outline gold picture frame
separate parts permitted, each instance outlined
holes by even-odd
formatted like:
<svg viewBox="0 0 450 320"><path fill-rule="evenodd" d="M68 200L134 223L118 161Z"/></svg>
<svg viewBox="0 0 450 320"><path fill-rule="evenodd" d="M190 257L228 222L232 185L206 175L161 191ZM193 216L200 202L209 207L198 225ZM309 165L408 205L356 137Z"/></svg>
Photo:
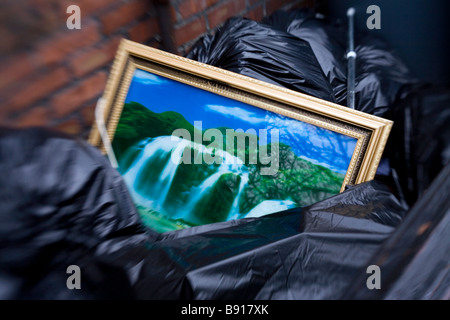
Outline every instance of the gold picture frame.
<svg viewBox="0 0 450 320"><path fill-rule="evenodd" d="M198 150L199 145L208 147L219 142L219 135L223 132L226 145L225 131L234 129L235 136L230 136L234 147L222 151L238 152L235 141L239 140L240 125L246 128L243 141L257 141L256 149L265 146L270 149L270 157L277 153L278 157L270 166L277 161L277 171L270 174L271 180L261 178L263 164L254 164L262 170L256 175L254 166L250 171L254 175L245 177L261 187L262 181L256 182L256 176L270 184L266 189L275 190L278 182L291 183L302 179L294 175L294 169L290 170L282 156L294 157L296 166L308 168L325 168L305 184L305 189L312 190L317 184L316 193L324 197L330 196L324 179L340 183L339 188L333 187L336 192L342 192L346 186L373 180L392 126L392 121L368 114L287 89L156 49L128 40L122 39L103 95L104 107L103 118L109 139L114 147L113 152L119 152L118 162L137 162L135 155L143 152L143 137L155 143L155 138L170 136L173 141L175 136L166 130L176 129L176 123L183 123L177 132L179 138L186 140L185 134L203 138L208 129L212 129L205 141L197 141L197 151L193 150L193 155L207 151L210 160L212 155L217 156L217 152ZM194 218L190 222L176 214L171 216L170 227L155 227L159 231L165 231L224 220L223 216L204 220ZM89 139L90 143L105 152L105 147L98 127L94 123ZM235 179L235 194L242 191L243 176L233 171L236 177L227 182L232 185L231 180ZM151 188L153 193L166 192L169 187L161 180L158 188ZM244 145L243 160L245 166L250 160L250 149ZM201 194L198 185L185 190L183 194ZM134 161L130 155L131 144L135 145L139 140L140 146L134 146ZM171 165L171 178L174 179L176 165ZM255 216L271 213L269 209L261 211ZM272 135L267 140L269 128L279 136ZM152 199L154 207L162 206L157 200ZM277 203L272 211L284 208ZM261 148L254 154L256 158L262 154ZM160 165L160 170L169 170L167 165ZM232 218L247 217L242 214L227 217ZM321 197L312 197L309 202L317 201ZM128 181L129 188L133 190L133 182ZM161 145L167 146L170 138L166 138L166 142ZM149 219L150 227L156 218ZM255 131L258 138L251 140ZM298 206L308 204L297 201ZM207 130L200 126L205 122ZM151 167L159 167L155 161ZM120 170L126 179L125 170ZM199 158L206 159L206 153ZM264 202L269 207L272 202ZM267 135L263 140L262 132ZM210 184L208 193L212 193ZM300 176L305 177L305 170ZM331 170L335 176L326 170Z"/></svg>

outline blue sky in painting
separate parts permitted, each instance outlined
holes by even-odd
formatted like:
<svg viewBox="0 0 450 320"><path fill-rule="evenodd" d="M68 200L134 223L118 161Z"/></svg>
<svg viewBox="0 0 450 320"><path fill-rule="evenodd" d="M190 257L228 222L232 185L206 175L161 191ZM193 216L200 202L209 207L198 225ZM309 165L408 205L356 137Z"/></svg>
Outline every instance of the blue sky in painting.
<svg viewBox="0 0 450 320"><path fill-rule="evenodd" d="M246 130L253 129L257 132L261 129L267 129L269 141L271 129L279 129L279 141L291 146L296 155L329 168L335 172L345 173L356 145L357 140L347 136L262 109L197 88L136 68L125 102L137 102L145 106L154 112L159 113L166 111L175 111L183 115L187 121L194 125L194 121L201 121L203 130L210 128L223 127Z"/></svg>

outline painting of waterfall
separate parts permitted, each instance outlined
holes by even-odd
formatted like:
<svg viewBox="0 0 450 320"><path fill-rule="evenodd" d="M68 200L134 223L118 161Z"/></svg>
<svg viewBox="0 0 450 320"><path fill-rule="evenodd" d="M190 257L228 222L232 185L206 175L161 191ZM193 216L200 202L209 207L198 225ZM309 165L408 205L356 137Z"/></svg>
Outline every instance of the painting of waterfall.
<svg viewBox="0 0 450 320"><path fill-rule="evenodd" d="M356 138L255 106L154 73L136 67L131 80L112 142L112 146L119 164L119 170L129 190L144 223L149 227L159 232L163 232L206 224L250 217L258 217L296 207L303 207L339 193L357 144Z"/></svg>

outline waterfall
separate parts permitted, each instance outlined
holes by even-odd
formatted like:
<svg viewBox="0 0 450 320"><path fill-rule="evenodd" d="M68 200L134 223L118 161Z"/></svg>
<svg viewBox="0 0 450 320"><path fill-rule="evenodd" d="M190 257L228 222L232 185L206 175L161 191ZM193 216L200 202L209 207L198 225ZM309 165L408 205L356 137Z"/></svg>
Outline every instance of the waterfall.
<svg viewBox="0 0 450 320"><path fill-rule="evenodd" d="M192 218L193 212L194 214L195 207L207 190L208 191L220 178L220 176L225 172L219 171L209 177L198 186L194 186L190 194L189 201L186 205L182 213L181 211L173 218L180 218L183 216L187 216Z"/></svg>
<svg viewBox="0 0 450 320"><path fill-rule="evenodd" d="M196 213L196 206L210 189L214 187L223 175L231 173L240 177L239 186L228 214L227 220L239 217L239 198L248 182L248 170L242 160L222 150L216 150L216 155L222 160L217 164L206 165L212 173L197 185L189 186L189 192L184 203L170 211L165 204L169 196L181 162L185 152L198 151L196 157L214 152L205 146L182 138L171 136L161 136L156 138L143 140L130 149L123 157L130 164L123 174L124 179L131 192L134 200L139 204L161 213L172 219L180 219L194 223L201 223ZM200 166L192 161L192 170L200 170ZM190 183L190 181L183 181L183 183ZM128 159L134 156L133 160Z"/></svg>
<svg viewBox="0 0 450 320"><path fill-rule="evenodd" d="M248 173L249 172L245 172L245 174L241 175L241 179L239 187L238 192L229 211L227 221L230 220L239 218L240 214L239 207L239 200L242 193L249 180Z"/></svg>
<svg viewBox="0 0 450 320"><path fill-rule="evenodd" d="M188 146L190 142L186 140L178 139L174 139L162 137L153 139L146 139L138 143L141 151L133 162L123 176L125 182L131 189L134 196L142 201L142 197L152 201L152 209L160 210L165 201L177 169L179 162L171 161L173 159L169 156L176 146L180 149L180 143L184 146ZM154 165L165 160L165 165L160 173L154 181L148 181L143 188L140 176L146 168L148 166ZM123 157L125 158L129 157L132 150ZM151 197L144 197L151 193ZM150 184L152 187L148 188Z"/></svg>
<svg viewBox="0 0 450 320"><path fill-rule="evenodd" d="M186 205L174 218L184 218L196 222L196 206L199 202L212 187L214 187L221 177L225 174L232 173L240 177L240 181L238 191L231 205L230 213L227 214L226 220L234 219L238 216L239 208L239 198L248 182L248 171L243 163L239 158L232 156L227 152L219 153L222 158L222 162L213 174L206 178L202 183L197 186L193 186L189 197L189 201ZM202 146L201 150L203 154L211 151Z"/></svg>
<svg viewBox="0 0 450 320"><path fill-rule="evenodd" d="M242 214L239 209L239 202L249 182L249 170L241 159L223 150L213 150L203 145L188 140L173 136L160 136L160 137L144 139L128 150L120 160L122 175L136 204L159 214L158 219L162 219L161 214L168 221L182 220L193 225L198 225L211 222L208 216L215 215L216 221L226 221L246 217L257 217L294 207L295 203L289 200L265 200L257 205L246 214ZM213 151L220 161L212 164L205 164L201 157L207 154L212 156ZM224 188L220 183L223 176L227 182ZM182 161L190 160L188 166ZM228 195L220 194L225 191Z"/></svg>

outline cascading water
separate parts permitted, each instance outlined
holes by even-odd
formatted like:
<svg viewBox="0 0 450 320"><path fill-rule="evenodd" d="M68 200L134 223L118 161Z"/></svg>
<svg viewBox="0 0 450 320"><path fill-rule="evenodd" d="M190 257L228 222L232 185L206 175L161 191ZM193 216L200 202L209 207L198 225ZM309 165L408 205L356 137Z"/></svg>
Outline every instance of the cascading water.
<svg viewBox="0 0 450 320"><path fill-rule="evenodd" d="M248 170L242 160L222 150L216 150L215 156L220 159L219 163L206 165L210 173L204 180L197 184L189 187L189 192L184 202L174 208L166 203L170 193L182 159L192 161L192 170L196 169L196 164L200 164L197 157L207 154L211 155L213 151L205 146L188 140L172 136L163 136L142 141L128 151L123 158L131 164L124 170L123 177L130 189L135 202L150 209L157 211L172 219L179 219L196 224L200 224L201 220L196 213L196 206L220 180L223 175L232 174L238 176L240 181L230 208L225 220L237 218L239 214L239 199L248 181ZM193 157L184 157L186 152L193 152ZM134 161L130 160L134 155ZM184 184L190 181L183 181ZM136 149L141 150L136 153Z"/></svg>
<svg viewBox="0 0 450 320"><path fill-rule="evenodd" d="M239 200L242 193L249 180L248 172L244 173L246 174L241 175L241 180L239 186L238 192L234 200L229 213L228 214L227 221L229 220L236 219L240 217L239 204Z"/></svg>
<svg viewBox="0 0 450 320"><path fill-rule="evenodd" d="M171 161L170 154L175 147L179 147L180 142L188 147L189 141L178 141L162 137L154 139L147 139L137 145L141 150L137 155L135 159L125 172L123 176L126 183L132 191L132 195L138 203L146 206L150 205L153 210L160 210L166 198L177 169L178 163ZM145 179L145 172L152 169L152 167L162 162L166 162L160 174L153 175L158 179ZM130 153L137 153L133 148L125 155L124 159L130 158Z"/></svg>
<svg viewBox="0 0 450 320"><path fill-rule="evenodd" d="M121 172L133 198L135 203L163 217L167 221L182 221L191 225L200 225L206 223L231 220L246 217L257 217L273 212L284 210L295 206L294 202L287 200L267 200L262 202L247 213L242 214L239 209L240 205L240 200L249 182L249 170L241 159L223 150L214 150L201 144L173 136L161 136L143 140L132 147L123 155L120 164ZM205 154L216 160L211 163L205 163L204 158Z"/></svg>

